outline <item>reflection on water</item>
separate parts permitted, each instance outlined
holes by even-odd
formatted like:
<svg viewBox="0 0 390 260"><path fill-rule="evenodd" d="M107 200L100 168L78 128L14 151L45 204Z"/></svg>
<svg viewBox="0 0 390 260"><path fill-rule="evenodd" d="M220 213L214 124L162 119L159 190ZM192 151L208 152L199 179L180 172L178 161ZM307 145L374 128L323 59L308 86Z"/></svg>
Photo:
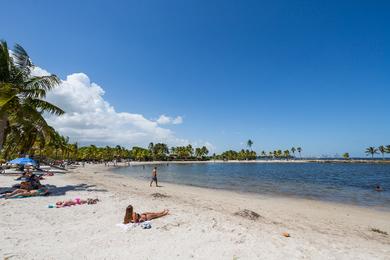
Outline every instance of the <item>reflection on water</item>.
<svg viewBox="0 0 390 260"><path fill-rule="evenodd" d="M294 196L353 204L364 206L377 207L383 209L390 210L390 164L334 164L312 163L230 163L178 164L170 163L158 165L158 176L160 181L196 186L266 194ZM113 170L114 172L144 179L150 179L153 164L144 166L132 166L125 168L118 168ZM380 184L385 191L377 193L374 189L376 184Z"/></svg>

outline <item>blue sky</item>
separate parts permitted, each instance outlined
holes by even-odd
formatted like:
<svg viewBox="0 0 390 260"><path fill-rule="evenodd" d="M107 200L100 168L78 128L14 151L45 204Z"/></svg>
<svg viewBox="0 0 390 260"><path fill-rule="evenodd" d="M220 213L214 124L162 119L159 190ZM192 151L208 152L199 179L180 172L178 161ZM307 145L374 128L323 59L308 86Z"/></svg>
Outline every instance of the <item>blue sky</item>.
<svg viewBox="0 0 390 260"><path fill-rule="evenodd" d="M390 3L386 1L171 1L6 1L1 4L7 11L0 16L0 38L7 40L10 45L18 43L27 49L34 62L40 67L65 79L73 73L83 73L105 91L103 98L118 112L136 113L154 122L162 115L183 117L183 123L163 125L176 138L198 144L211 144L217 152L227 149L241 149L248 138L252 139L256 150L288 149L292 146L302 146L305 155L331 155L347 152L355 156L363 156L364 147L390 144L389 98L390 94Z"/></svg>

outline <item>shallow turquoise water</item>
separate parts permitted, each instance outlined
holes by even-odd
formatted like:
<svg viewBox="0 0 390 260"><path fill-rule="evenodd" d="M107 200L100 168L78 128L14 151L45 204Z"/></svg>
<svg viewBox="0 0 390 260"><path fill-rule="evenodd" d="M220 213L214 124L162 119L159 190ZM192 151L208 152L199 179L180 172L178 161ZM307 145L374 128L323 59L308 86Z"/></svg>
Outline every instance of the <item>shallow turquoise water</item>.
<svg viewBox="0 0 390 260"><path fill-rule="evenodd" d="M352 204L390 210L390 164L337 164L315 163L230 163L178 164L171 163L158 165L158 177L159 181L203 187L255 193L298 197ZM144 166L135 166L113 169L114 172L141 179L150 180L153 164ZM384 191L377 193L374 189L376 184L380 184Z"/></svg>

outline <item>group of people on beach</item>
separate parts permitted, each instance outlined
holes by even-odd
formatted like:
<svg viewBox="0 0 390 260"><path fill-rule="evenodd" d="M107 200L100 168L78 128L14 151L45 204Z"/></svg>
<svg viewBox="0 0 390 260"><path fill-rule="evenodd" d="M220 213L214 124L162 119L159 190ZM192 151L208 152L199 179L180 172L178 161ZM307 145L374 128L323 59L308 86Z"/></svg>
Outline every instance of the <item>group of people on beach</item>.
<svg viewBox="0 0 390 260"><path fill-rule="evenodd" d="M48 195L49 193L48 189L43 185L42 185L40 181L42 178L42 176L39 176L33 173L33 166L31 165L26 165L23 169L23 175L16 179L21 181L21 183L13 186L14 190L10 192L6 192L0 196L6 199L20 197L24 197L39 196Z"/></svg>
<svg viewBox="0 0 390 260"><path fill-rule="evenodd" d="M39 176L33 173L33 165L23 165L23 168L19 168L24 171L21 176L16 179L21 181L21 183L17 184L12 187L14 190L1 194L0 197L5 199L26 197L47 195L49 192L45 186L41 184L40 180L43 179L42 176ZM145 212L140 214L134 211L132 205L128 205L126 209L123 224L134 223L139 223L152 220L153 219L165 216L170 212L166 209L160 212ZM78 198L70 200L59 201L54 205L49 205L49 208L59 208L87 204L96 204L100 199L91 199L89 198L85 200ZM156 187L160 187L157 180L157 167L154 167L152 171L152 179L150 183L150 187L155 181ZM49 175L53 175L54 174L46 173Z"/></svg>

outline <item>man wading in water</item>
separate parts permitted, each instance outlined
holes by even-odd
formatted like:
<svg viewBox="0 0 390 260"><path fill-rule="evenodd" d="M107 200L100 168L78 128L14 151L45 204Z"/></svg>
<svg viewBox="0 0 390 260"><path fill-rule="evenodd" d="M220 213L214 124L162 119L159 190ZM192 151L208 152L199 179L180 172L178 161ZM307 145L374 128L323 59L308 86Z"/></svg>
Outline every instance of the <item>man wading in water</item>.
<svg viewBox="0 0 390 260"><path fill-rule="evenodd" d="M150 187L152 187L152 183L154 182L156 183L156 187L160 187L158 186L157 177L157 167L154 167L152 171L152 179L150 183Z"/></svg>

